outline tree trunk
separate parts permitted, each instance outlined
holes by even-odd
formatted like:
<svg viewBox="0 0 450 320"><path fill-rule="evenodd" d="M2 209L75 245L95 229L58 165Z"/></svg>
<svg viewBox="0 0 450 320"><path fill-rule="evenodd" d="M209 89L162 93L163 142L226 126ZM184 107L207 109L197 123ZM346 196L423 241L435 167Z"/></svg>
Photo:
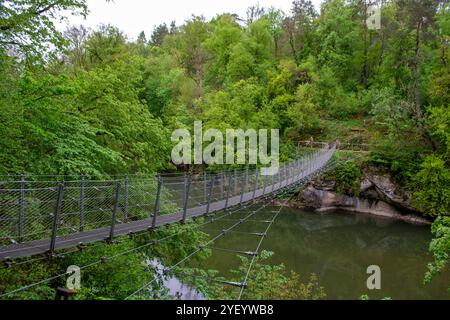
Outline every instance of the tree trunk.
<svg viewBox="0 0 450 320"><path fill-rule="evenodd" d="M415 50L414 71L414 84L415 106L416 120L422 128L425 139L428 140L433 150L433 151L437 151L437 147L434 141L430 135L426 127L424 115L421 108L420 83L420 43L421 45L420 39L420 35L423 23L422 21L418 21L416 29L416 46Z"/></svg>
<svg viewBox="0 0 450 320"><path fill-rule="evenodd" d="M366 89L368 88L369 69L368 56L368 45L367 41L368 35L368 29L367 22L366 22L368 18L367 13L368 8L367 3L368 2L364 1L364 58L363 79L363 84Z"/></svg>
<svg viewBox="0 0 450 320"><path fill-rule="evenodd" d="M275 58L278 58L279 54L278 55L279 50L278 37L276 36L274 36L274 42Z"/></svg>
<svg viewBox="0 0 450 320"><path fill-rule="evenodd" d="M419 82L420 72L420 34L422 26L422 21L417 22L416 35L416 46L415 50L414 71L414 85L415 105L415 109L417 120L421 122L423 121L423 114L421 108L420 86Z"/></svg>
<svg viewBox="0 0 450 320"><path fill-rule="evenodd" d="M291 33L290 31L289 36L289 41L292 53L294 60L298 66L298 61L297 52L295 46L295 40L294 38L295 36L292 31Z"/></svg>

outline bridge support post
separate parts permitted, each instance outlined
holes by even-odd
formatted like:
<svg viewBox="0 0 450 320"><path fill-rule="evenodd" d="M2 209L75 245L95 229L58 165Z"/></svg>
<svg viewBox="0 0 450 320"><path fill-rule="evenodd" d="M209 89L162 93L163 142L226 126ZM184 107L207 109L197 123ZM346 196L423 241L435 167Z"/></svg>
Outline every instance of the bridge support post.
<svg viewBox="0 0 450 320"><path fill-rule="evenodd" d="M114 208L112 214L111 228L110 229L109 241L112 241L114 237L116 220L118 211L119 211L120 201L120 191L121 185L119 181L117 181L115 185L114 205Z"/></svg>
<svg viewBox="0 0 450 320"><path fill-rule="evenodd" d="M282 184L281 186L282 180L281 173L281 169L279 166L278 171L278 189L281 189Z"/></svg>
<svg viewBox="0 0 450 320"><path fill-rule="evenodd" d="M296 181L297 175L298 166L298 162L299 161L295 160L293 166L294 164L293 169L293 183L297 182Z"/></svg>
<svg viewBox="0 0 450 320"><path fill-rule="evenodd" d="M188 176L185 175L185 189L184 194L183 213L183 217L182 222L185 223L187 219L187 212L189 200L190 188L192 179L190 175Z"/></svg>
<svg viewBox="0 0 450 320"><path fill-rule="evenodd" d="M303 176L304 172L303 170L304 166L304 162L303 158L301 159L300 160L299 175L299 179L303 179L304 175Z"/></svg>
<svg viewBox="0 0 450 320"><path fill-rule="evenodd" d="M157 217L160 215L160 201L161 191L163 183L162 177L159 174L158 176L157 191L156 195L155 204L155 208L152 220L152 228L155 228L156 226Z"/></svg>
<svg viewBox="0 0 450 320"><path fill-rule="evenodd" d="M316 161L315 156L315 154L312 154L311 159L311 173L314 173L315 167L315 159Z"/></svg>
<svg viewBox="0 0 450 320"><path fill-rule="evenodd" d="M234 173L234 190L233 195L238 195L237 191L238 187L237 175L237 171L235 168Z"/></svg>
<svg viewBox="0 0 450 320"><path fill-rule="evenodd" d="M290 185L291 183L291 177L292 163L290 162L287 167L287 178L286 176L287 184Z"/></svg>
<svg viewBox="0 0 450 320"><path fill-rule="evenodd" d="M292 163L290 162L287 167L287 180L289 186L291 182L290 181L291 175Z"/></svg>
<svg viewBox="0 0 450 320"><path fill-rule="evenodd" d="M291 183L293 184L295 180L295 171L296 167L295 165L295 161L292 162L291 171Z"/></svg>
<svg viewBox="0 0 450 320"><path fill-rule="evenodd" d="M295 183L297 179L298 169L298 162L296 159L293 164L293 183Z"/></svg>
<svg viewBox="0 0 450 320"><path fill-rule="evenodd" d="M309 164L309 175L311 175L313 171L312 160L312 155L309 155L309 162L308 160Z"/></svg>
<svg viewBox="0 0 450 320"><path fill-rule="evenodd" d="M292 162L290 162L288 166L287 172L288 176L287 178L288 184L289 185L291 184L292 172Z"/></svg>
<svg viewBox="0 0 450 320"><path fill-rule="evenodd" d="M295 181L295 175L296 165L296 161L294 161L292 162L291 173L291 183L293 184Z"/></svg>
<svg viewBox="0 0 450 320"><path fill-rule="evenodd" d="M206 170L203 175L204 187L204 201L206 204L207 200L207 175Z"/></svg>
<svg viewBox="0 0 450 320"><path fill-rule="evenodd" d="M308 155L305 160L306 161L305 166L305 177L308 177L310 172L309 171L310 163L309 159L309 155Z"/></svg>
<svg viewBox="0 0 450 320"><path fill-rule="evenodd" d="M85 184L85 180L84 176L81 176L80 181L80 190L79 207L79 211L80 227L79 225L80 232L84 231L84 202Z"/></svg>
<svg viewBox="0 0 450 320"><path fill-rule="evenodd" d="M240 204L241 205L242 205L244 194L246 191L248 187L249 177L249 169L247 166L246 170L244 186L241 191Z"/></svg>
<svg viewBox="0 0 450 320"><path fill-rule="evenodd" d="M301 178L302 180L305 176L305 160L303 157L301 160L301 164L300 171Z"/></svg>
<svg viewBox="0 0 450 320"><path fill-rule="evenodd" d="M220 181L221 194L220 198L221 200L224 196L224 189L225 177L223 169L221 172L221 183Z"/></svg>
<svg viewBox="0 0 450 320"><path fill-rule="evenodd" d="M273 193L275 189L275 175L272 175L272 181L271 179L272 184L272 188L271 192Z"/></svg>
<svg viewBox="0 0 450 320"><path fill-rule="evenodd" d="M22 242L24 237L24 220L25 200L25 178L23 175L21 178L20 186L19 207L18 228L18 236L19 242Z"/></svg>
<svg viewBox="0 0 450 320"><path fill-rule="evenodd" d="M51 238L49 252L52 256L55 251L56 242L57 230L60 214L61 214L63 197L64 191L64 184L60 184L58 188L58 191L56 205L54 214Z"/></svg>
<svg viewBox="0 0 450 320"><path fill-rule="evenodd" d="M212 200L212 196L215 180L216 176L214 175L211 176L211 181L209 190L208 199L207 207L206 209L205 216L208 216L210 211L210 207Z"/></svg>
<svg viewBox="0 0 450 320"><path fill-rule="evenodd" d="M225 208L223 209L228 210L229 199L230 195L231 185L231 175L227 175L227 192L226 197Z"/></svg>
<svg viewBox="0 0 450 320"><path fill-rule="evenodd" d="M264 175L264 182L263 197L266 193L267 183L268 178L267 174L265 177Z"/></svg>
<svg viewBox="0 0 450 320"><path fill-rule="evenodd" d="M128 219L129 207L129 179L128 175L125 176L124 187L124 222L126 223Z"/></svg>
<svg viewBox="0 0 450 320"><path fill-rule="evenodd" d="M183 182L184 180L183 189L184 187L183 192L183 207L184 205L184 200L186 196L187 186L187 174L185 171L183 174Z"/></svg>
<svg viewBox="0 0 450 320"><path fill-rule="evenodd" d="M254 201L256 196L256 190L258 189L259 181L259 171L258 167L256 167L255 172L255 183L253 192L252 201Z"/></svg>

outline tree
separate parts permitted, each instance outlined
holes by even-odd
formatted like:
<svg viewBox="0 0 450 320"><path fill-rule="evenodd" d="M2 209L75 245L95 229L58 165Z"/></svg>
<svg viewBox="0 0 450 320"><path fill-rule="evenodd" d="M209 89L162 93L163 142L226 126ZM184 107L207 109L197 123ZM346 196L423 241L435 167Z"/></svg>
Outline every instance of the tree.
<svg viewBox="0 0 450 320"><path fill-rule="evenodd" d="M270 8L267 14L267 17L271 24L271 28L270 30L273 38L275 54L275 58L279 56L279 48L280 44L279 44L281 36L283 35L283 27L284 13L280 10L278 10L272 7L273 8Z"/></svg>
<svg viewBox="0 0 450 320"><path fill-rule="evenodd" d="M399 16L405 24L408 31L414 34L414 47L412 68L413 86L413 98L415 107L412 116L416 121L419 127L421 127L424 136L428 141L433 149L436 150L436 146L425 125L425 115L422 104L421 83L421 74L423 68L421 62L422 43L425 36L425 31L430 28L436 26L435 19L437 13L445 1L439 0L427 0L423 1L415 0L410 1L398 0L397 3Z"/></svg>
<svg viewBox="0 0 450 320"><path fill-rule="evenodd" d="M316 43L316 48L318 57L317 61L319 65L328 67L339 79L345 89L355 91L358 84L364 63L363 59L364 55L364 43L361 37L361 22L354 20L355 11L353 7L346 5L344 0L331 0L322 4L322 11L320 17L317 22L317 38L321 41Z"/></svg>
<svg viewBox="0 0 450 320"><path fill-rule="evenodd" d="M67 56L68 60L68 63L76 67L87 67L87 54L86 41L90 34L90 30L86 29L84 26L80 25L79 27L73 26L67 29L63 34L65 38L68 42L68 52Z"/></svg>
<svg viewBox="0 0 450 320"><path fill-rule="evenodd" d="M441 216L436 219L432 226L432 232L435 237L430 244L430 251L433 255L434 259L434 262L428 265L428 270L425 277L425 283L427 284L431 282L433 278L442 272L446 270L449 261L450 255L450 217L446 216ZM450 292L450 286L449 289Z"/></svg>
<svg viewBox="0 0 450 320"><path fill-rule="evenodd" d="M427 215L433 217L449 215L450 201L450 170L445 166L445 162L439 157L433 155L427 157L421 166L421 170L415 175L413 180L414 188L414 202L416 207Z"/></svg>
<svg viewBox="0 0 450 320"><path fill-rule="evenodd" d="M61 18L61 14L65 11L71 11L75 14L86 16L88 12L86 0L33 0L29 1L15 0L2 0L0 4L0 48L14 52L20 55L40 57L44 53L50 52L48 43L58 48L62 48L65 42L63 36L56 29L54 23L54 19Z"/></svg>
<svg viewBox="0 0 450 320"><path fill-rule="evenodd" d="M264 15L266 11L265 8L261 7L259 3L257 4L249 7L246 12L246 22L247 26L258 20Z"/></svg>
<svg viewBox="0 0 450 320"><path fill-rule="evenodd" d="M173 57L162 51L153 51L153 54L148 57L145 62L143 77L143 89L140 93L140 97L147 103L149 111L156 117L163 119L166 123L168 121L168 117L172 116L169 112L168 108L173 104L180 102L181 91L184 84L187 80L181 68L174 67L175 63ZM181 109L178 105L178 113L181 113L179 109Z"/></svg>
<svg viewBox="0 0 450 320"><path fill-rule="evenodd" d="M286 18L284 22L285 29L288 37L288 40L292 55L297 64L300 64L301 57L309 55L305 49L310 39L313 29L313 23L317 15L314 6L310 0L297 0L293 2L293 6L291 11L292 15Z"/></svg>
<svg viewBox="0 0 450 320"><path fill-rule="evenodd" d="M435 24L435 16L443 0L398 0L399 13L401 18L407 23L410 28L414 28L415 32L415 43L413 68L414 88L415 111L417 120L423 124L424 118L421 102L420 83L421 48L421 42L424 30Z"/></svg>
<svg viewBox="0 0 450 320"><path fill-rule="evenodd" d="M110 25L101 25L98 30L92 33L86 41L85 45L87 52L88 64L91 66L105 66L114 61L123 54L127 54L126 37L118 28Z"/></svg>
<svg viewBox="0 0 450 320"><path fill-rule="evenodd" d="M211 21L211 31L204 43L204 47L210 56L207 66L205 77L205 84L217 89L223 88L223 86L228 82L228 68L232 53L232 48L242 41L244 35L244 31L233 16L226 14L217 17Z"/></svg>
<svg viewBox="0 0 450 320"><path fill-rule="evenodd" d="M267 76L267 71L271 69L275 64L273 53L274 52L271 31L271 23L265 16L260 19L249 26L240 42L238 43L231 49L230 60L228 67L228 73L231 81L237 81L250 78L255 76L261 79L265 79Z"/></svg>
<svg viewBox="0 0 450 320"><path fill-rule="evenodd" d="M203 44L208 34L208 27L204 17L193 16L179 31L171 37L168 46L176 56L179 62L183 67L186 73L186 75L194 81L196 86L196 96L199 97L202 95L202 82L204 78L204 68L208 58L208 56Z"/></svg>
<svg viewBox="0 0 450 320"><path fill-rule="evenodd" d="M150 44L154 46L162 46L163 43L165 38L169 33L169 31L166 24L164 23L163 23L154 28L154 29L151 36Z"/></svg>

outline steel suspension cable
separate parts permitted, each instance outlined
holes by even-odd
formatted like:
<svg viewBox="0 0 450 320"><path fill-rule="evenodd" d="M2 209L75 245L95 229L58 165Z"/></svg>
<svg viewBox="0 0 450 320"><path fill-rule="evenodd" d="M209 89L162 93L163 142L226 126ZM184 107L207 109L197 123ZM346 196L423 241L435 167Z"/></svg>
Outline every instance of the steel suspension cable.
<svg viewBox="0 0 450 320"><path fill-rule="evenodd" d="M201 224L195 226L178 232L174 234L155 240L151 240L145 244L132 249L128 249L112 256L108 257L103 257L89 264L80 267L80 271L111 260L116 258L139 250L149 246L158 244L162 242L176 237L185 233L191 232L195 230L213 222L218 221L225 217L228 217L238 212L247 208L246 206L242 206L237 209L232 211L217 218L212 217L211 221L205 222ZM19 292L25 291L36 286L61 278L69 274L65 272L31 284L22 287L11 291L6 293L0 294L0 298L1 298L15 294ZM249 206L250 208L253 204Z"/></svg>
<svg viewBox="0 0 450 320"><path fill-rule="evenodd" d="M219 239L227 235L227 233L231 231L235 228L240 225L244 222L252 217L267 206L267 203L265 203L259 207L259 208L248 215L244 218L227 229L224 230L219 234L207 242L206 244L199 246L199 248L167 269L166 268L165 272L169 272L176 268L194 256ZM147 288L148 288L158 279L156 278L151 281L140 288L125 298L127 300L135 296Z"/></svg>
<svg viewBox="0 0 450 320"><path fill-rule="evenodd" d="M104 257L94 262L81 267L80 270L83 270L109 260L137 251L151 245L154 245L177 236L194 230L200 227L221 219L244 209L248 207L243 206L238 209L222 216L216 219L213 218L211 222L207 222L196 226L196 227L187 229L166 237L156 240L152 240L145 244L132 249L126 250L110 257ZM66 276L68 273L66 272L34 283L9 292L0 295L0 298L14 294L31 288L44 283ZM242 220L237 223L207 243L206 246L207 246L214 242L219 238L225 236L230 231L242 223ZM191 254L169 269L170 271L186 261L199 252L204 249L205 246L202 247ZM267 206L266 204L245 218L244 221L248 220L252 216ZM248 281L248 275L256 257L254 257L251 264L248 272L246 278ZM257 250L258 252L264 238L262 238ZM144 286L142 289L128 297L128 298L141 291L146 288ZM272 221L267 230L271 227L274 221ZM292 185L287 185L284 187L292 187ZM281 210L281 207L280 210L275 218L276 218ZM146 286L147 288L152 282ZM282 190L281 188L277 193ZM35 261L35 259L30 261Z"/></svg>
<svg viewBox="0 0 450 320"><path fill-rule="evenodd" d="M242 297L245 289L248 284L248 281L252 268L258 257L264 240L266 238L267 234L281 212L283 208L282 206L274 216L272 220L265 230L264 234L261 238L255 251L255 254L252 259L250 263L243 282L239 293L238 300L241 300Z"/></svg>

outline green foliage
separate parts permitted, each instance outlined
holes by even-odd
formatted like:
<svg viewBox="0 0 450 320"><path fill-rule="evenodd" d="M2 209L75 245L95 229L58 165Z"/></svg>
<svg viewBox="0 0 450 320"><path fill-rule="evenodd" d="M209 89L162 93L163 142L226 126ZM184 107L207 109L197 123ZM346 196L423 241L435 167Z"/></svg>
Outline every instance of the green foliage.
<svg viewBox="0 0 450 320"><path fill-rule="evenodd" d="M413 185L414 191L413 198L415 206L428 215L432 217L447 215L449 215L450 201L450 169L446 168L444 161L439 157L433 155L426 158L424 162L421 166L421 170L413 177Z"/></svg>
<svg viewBox="0 0 450 320"><path fill-rule="evenodd" d="M316 107L313 101L312 92L312 87L308 84L303 84L305 85L300 85L297 89L295 100L295 103L289 106L286 112L288 117L294 124L296 129L304 133L308 133L312 131L318 127L318 117L313 113Z"/></svg>
<svg viewBox="0 0 450 320"><path fill-rule="evenodd" d="M344 0L333 0L325 3L322 7L322 12L319 18L319 24L317 32L317 36L320 41L317 45L319 50L318 61L320 65L327 66L332 73L337 77L336 81L342 81L345 89L354 89L357 82L353 79L361 68L363 42L360 35L362 23L358 23L351 17L356 13L353 7L345 4Z"/></svg>
<svg viewBox="0 0 450 320"><path fill-rule="evenodd" d="M360 191L361 174L361 170L357 163L353 161L347 161L342 165L338 167L335 171L336 189L338 193L354 196L358 196Z"/></svg>
<svg viewBox="0 0 450 320"><path fill-rule="evenodd" d="M450 107L448 104L447 106L437 107L431 108L429 120L431 128L433 134L438 140L441 144L442 148L442 153L447 156L448 160L450 156Z"/></svg>
<svg viewBox="0 0 450 320"><path fill-rule="evenodd" d="M153 269L148 266L149 261L156 259L167 265L171 265L183 258L196 249L208 239L208 235L196 230L182 232L192 228L191 224L176 226L171 226L165 229L161 229L154 233L145 233L129 238L125 237L117 238L117 242L111 243L95 243L75 253L62 254L64 258L52 259L46 259L31 263L15 264L8 268L0 268L0 294L12 291L23 286L39 283L26 290L4 297L8 299L35 300L54 300L57 287L66 287L67 276L65 276L68 267L72 265L82 267L81 274L81 288L76 295L76 300L122 300L145 284L151 282L156 276ZM155 297L162 298L167 290L157 280L150 294ZM148 245L152 240L164 238L172 235L177 235L159 245ZM195 258L202 259L208 255L207 250ZM50 281L41 282L45 279L50 279Z"/></svg>
<svg viewBox="0 0 450 320"><path fill-rule="evenodd" d="M428 266L428 271L425 277L425 283L430 283L434 277L443 271L447 268L449 262L450 248L450 218L445 216L441 216L443 217L438 217L432 226L432 232L436 238L431 241L430 247L430 251L433 255L434 259L434 263L430 263ZM450 286L449 289L450 292Z"/></svg>
<svg viewBox="0 0 450 320"><path fill-rule="evenodd" d="M82 27L72 27L63 34L57 31L54 21L68 14L85 16L88 11L85 0L4 0L0 5L0 174L86 174L94 178L123 173L150 173L172 168L170 133L173 129L190 128L195 120L203 120L205 128L280 129L282 136L282 161L294 157L298 140L317 139L366 142L371 145L370 161L390 170L399 181L412 184L416 208L434 217L448 214L449 200L449 82L449 4L442 1L386 1L382 7L382 27L379 31L365 28L366 8L363 1L328 0L324 2L319 15L310 1L294 1L291 12L253 7L244 26L236 15L222 14L208 21L203 17L193 16L181 26L163 24L155 28L149 42L143 32L132 42L115 26L103 25L92 31ZM336 172L339 192L355 195L359 192L360 171L357 164L349 162ZM126 291L143 278L134 273L128 284L123 277L117 279L117 286L123 281ZM85 297L113 297L113 290L85 292ZM297 278L285 276L284 283L299 284ZM129 267L143 257L131 257ZM268 269L265 276L284 270ZM180 254L188 252L188 247L180 246ZM290 288L285 294L289 297L295 290ZM303 295L308 296L308 289L303 286ZM169 198L164 204L173 209ZM106 273L99 273L99 277L107 278Z"/></svg>
<svg viewBox="0 0 450 320"><path fill-rule="evenodd" d="M319 300L326 297L323 287L319 287L317 275L312 274L307 282L302 282L299 275L294 272L287 272L286 268L283 264L274 266L265 263L274 253L263 250L253 265L248 280L242 299L263 300ZM210 299L233 300L237 298L240 290L220 283L221 279L216 271L206 271L195 269L184 269L184 281L192 285ZM246 274L251 260L247 257L239 256L241 263L238 269L232 271L236 278L230 281L238 282L242 281L242 276Z"/></svg>
<svg viewBox="0 0 450 320"><path fill-rule="evenodd" d="M370 110L374 124L378 130L372 150L371 158L374 163L385 167L394 172L400 181L409 181L411 175L419 169L421 159L420 155L431 151L431 145L423 137L421 128L417 126L417 122L411 117L414 107L412 103L405 100L390 88L384 88L380 91L371 90L366 93L369 100Z"/></svg>
<svg viewBox="0 0 450 320"><path fill-rule="evenodd" d="M0 279L3 279L0 283L0 294L12 291L23 286L36 282L42 281L44 279L48 278L52 275L58 274L61 270L57 261L39 261L31 264L26 264L22 266L14 265L8 268L4 268L0 269ZM5 300L53 300L55 297L55 290L47 283L30 290L23 291L4 297Z"/></svg>
<svg viewBox="0 0 450 320"><path fill-rule="evenodd" d="M61 12L66 11L70 11L75 15L87 16L88 10L85 0L32 0L28 1L16 0L3 0L0 4L0 48L2 51L6 49L13 48L19 53L31 57L41 57L43 53L49 52L49 44L61 49L65 43L65 39L57 30L54 24L55 19L61 16Z"/></svg>

